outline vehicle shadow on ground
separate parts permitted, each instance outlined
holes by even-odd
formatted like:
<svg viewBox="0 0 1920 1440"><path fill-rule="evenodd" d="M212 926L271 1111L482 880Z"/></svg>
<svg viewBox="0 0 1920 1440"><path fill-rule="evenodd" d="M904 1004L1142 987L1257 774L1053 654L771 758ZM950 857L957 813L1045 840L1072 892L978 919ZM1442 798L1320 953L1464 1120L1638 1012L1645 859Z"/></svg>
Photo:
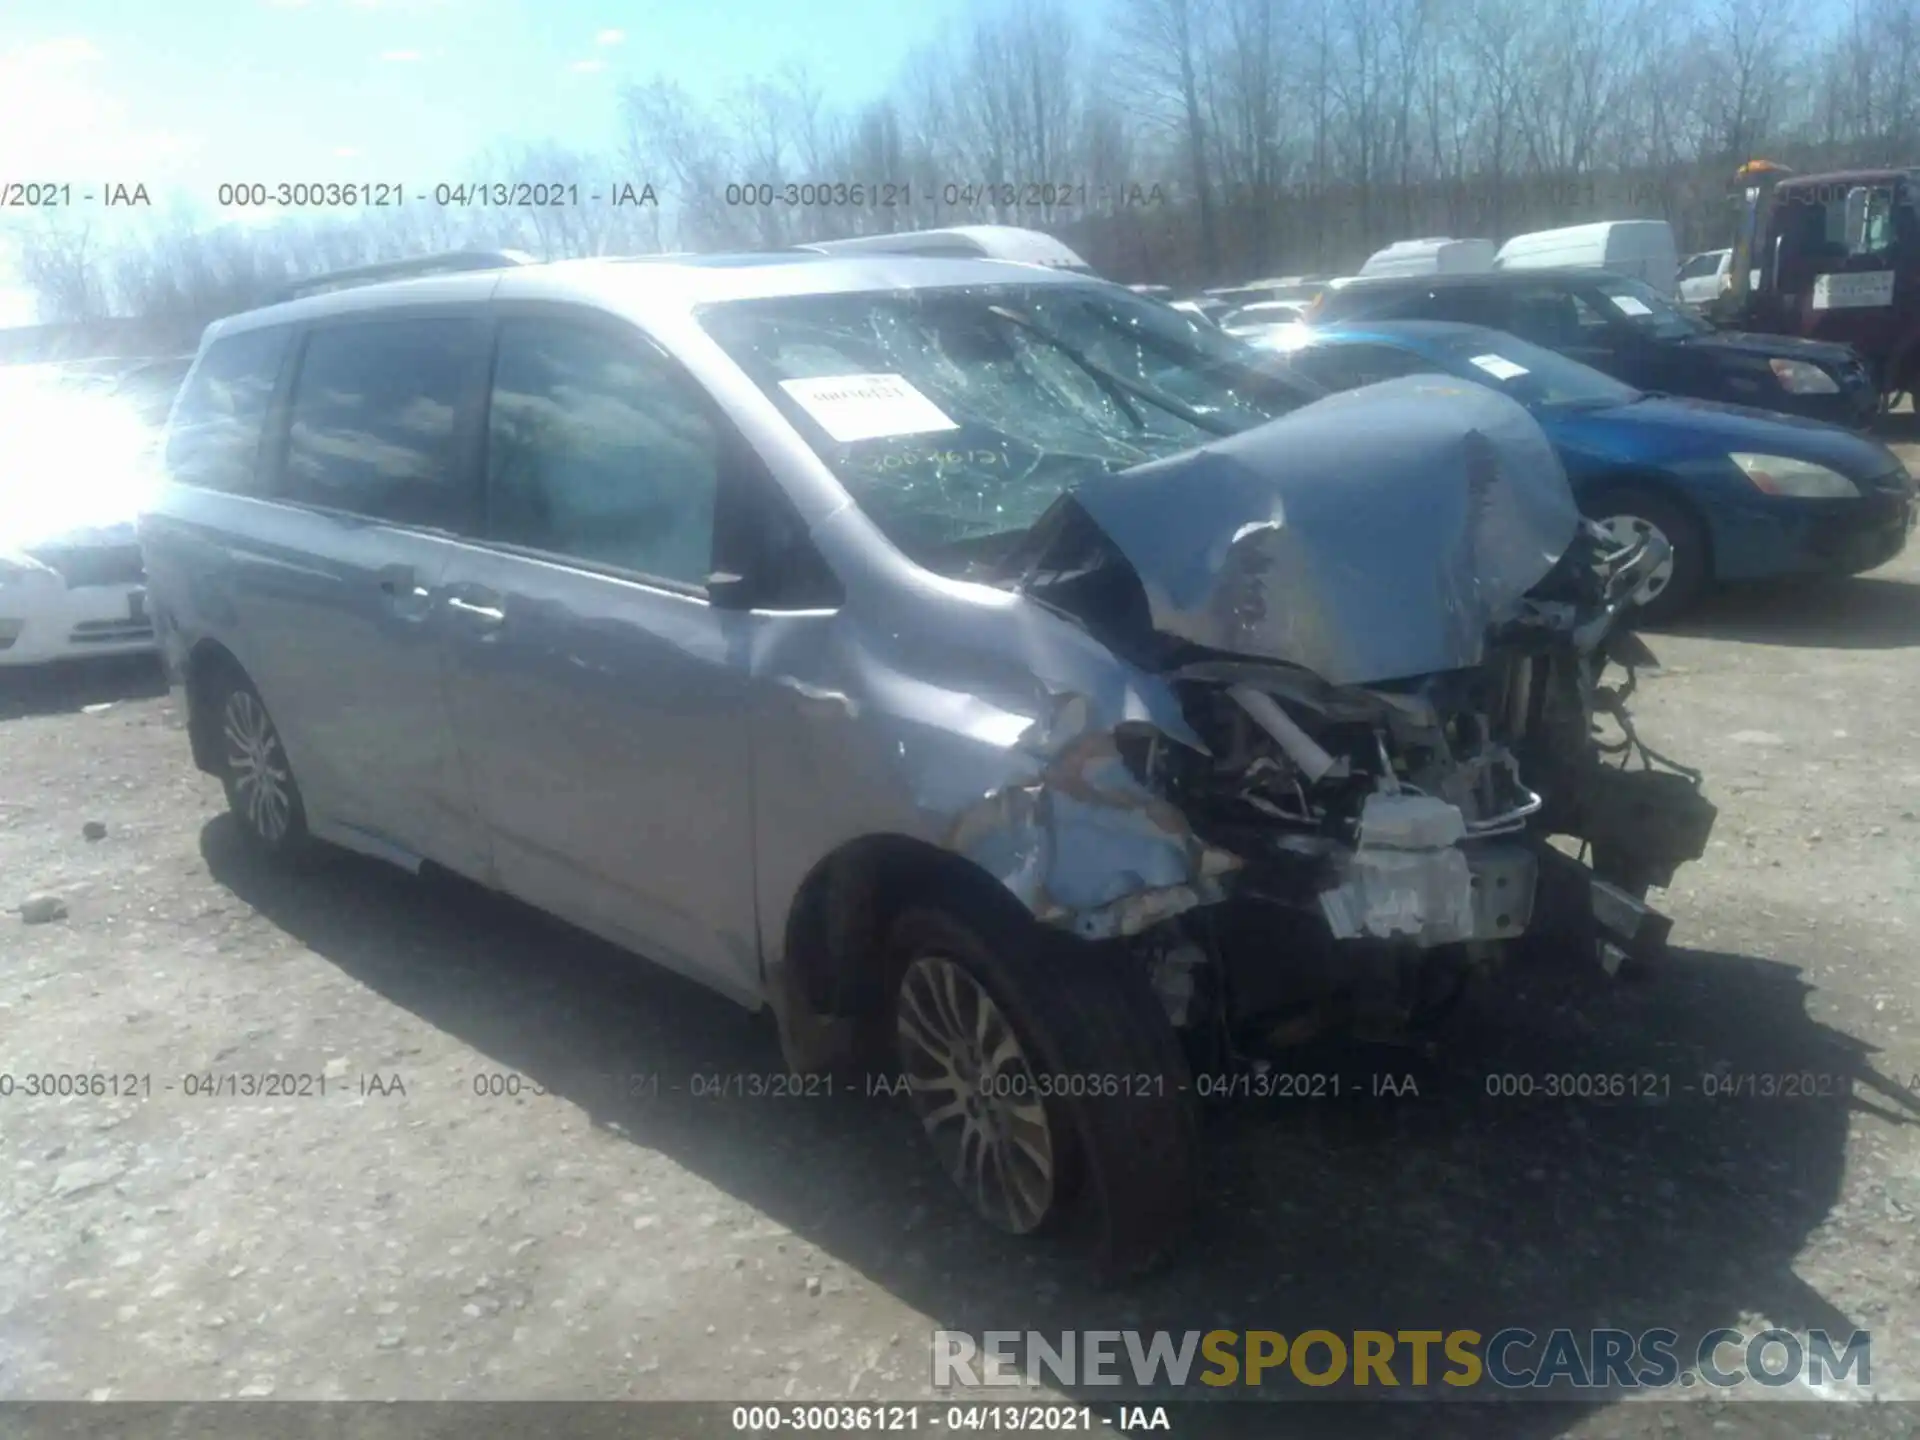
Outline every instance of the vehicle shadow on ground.
<svg viewBox="0 0 1920 1440"><path fill-rule="evenodd" d="M1888 650L1920 646L1920 583L1871 575L1788 586L1733 588L1706 597L1688 613L1652 632L1760 644L1811 648Z"/></svg>
<svg viewBox="0 0 1920 1440"><path fill-rule="evenodd" d="M343 856L295 876L253 860L224 814L204 828L201 848L214 878L329 963L488 1057L584 1107L598 1123L672 1159L835 1257L942 1326L966 1330L1452 1329L1673 1328L1686 1358L1702 1332L1756 1315L1788 1328L1826 1327L1841 1344L1854 1324L1794 1276L1790 1263L1839 1195L1851 1107L1910 1114L1896 1089L1854 1081L1871 1073L1870 1048L1809 1018L1798 970L1751 956L1678 950L1656 981L1616 987L1583 969L1525 967L1467 1012L1439 1062L1347 1048L1301 1054L1301 1069L1341 1075L1340 1097L1246 1102L1210 1117L1208 1196L1195 1238L1172 1267L1124 1287L1095 1287L1070 1252L990 1234L951 1196L899 1102L841 1091L830 1099L692 1099L690 1076L764 1074L781 1066L770 1022L522 906L466 885ZM1583 1412L1545 1403L1394 1405L1220 1403L1179 1419L1179 1433L1468 1436L1550 1440ZM1780 1074L1840 1077L1807 1100L1712 1097L1702 1076ZM659 1099L616 1099L592 1074L658 1073ZM1568 1085L1625 1092L1617 1098L1549 1098L1554 1076L1620 1077ZM1418 1094L1376 1095L1380 1075L1413 1075ZM1105 1407L1123 1396L1091 1386L1079 1398Z"/></svg>
<svg viewBox="0 0 1920 1440"><path fill-rule="evenodd" d="M62 661L17 669L0 669L0 721L77 712L90 705L154 698L167 694L168 684L159 658L153 654Z"/></svg>

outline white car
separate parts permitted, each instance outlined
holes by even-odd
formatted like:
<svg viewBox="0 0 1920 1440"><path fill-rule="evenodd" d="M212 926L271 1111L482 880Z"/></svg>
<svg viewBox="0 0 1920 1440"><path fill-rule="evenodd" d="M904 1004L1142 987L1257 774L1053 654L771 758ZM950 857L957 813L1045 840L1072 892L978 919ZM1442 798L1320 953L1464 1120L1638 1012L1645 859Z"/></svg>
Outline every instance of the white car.
<svg viewBox="0 0 1920 1440"><path fill-rule="evenodd" d="M1306 300L1273 300L1244 305L1221 317L1219 324L1227 333L1245 337L1274 327L1298 322L1303 319L1310 302Z"/></svg>
<svg viewBox="0 0 1920 1440"><path fill-rule="evenodd" d="M0 371L0 667L19 667L68 658L147 652L156 648L135 521L153 482L153 449L166 404L184 372L184 361L136 367L116 383L89 371L83 380L39 366Z"/></svg>
<svg viewBox="0 0 1920 1440"><path fill-rule="evenodd" d="M1683 303L1697 308L1714 302L1729 286L1732 249L1722 249L1689 256L1678 271L1678 293Z"/></svg>
<svg viewBox="0 0 1920 1440"><path fill-rule="evenodd" d="M1303 320L1289 320L1230 332L1246 343L1261 349L1286 352L1310 342L1314 333L1311 326Z"/></svg>

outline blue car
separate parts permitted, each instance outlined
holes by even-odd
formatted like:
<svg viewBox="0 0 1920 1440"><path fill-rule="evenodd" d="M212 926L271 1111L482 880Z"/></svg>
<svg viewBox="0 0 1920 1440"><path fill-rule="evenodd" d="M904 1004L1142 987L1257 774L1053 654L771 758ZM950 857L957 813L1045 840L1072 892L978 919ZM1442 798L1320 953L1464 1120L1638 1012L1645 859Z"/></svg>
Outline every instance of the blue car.
<svg viewBox="0 0 1920 1440"><path fill-rule="evenodd" d="M1638 597L1648 620L1670 619L1715 583L1820 574L1852 575L1879 566L1902 551L1915 521L1914 481L1899 458L1882 444L1834 425L1747 408L1641 392L1567 357L1494 329L1454 323L1399 321L1298 327L1272 346L1291 372L1330 390L1347 389L1403 375L1443 373L1501 390L1526 406L1556 446L1583 510L1624 542L1657 531L1671 546L1671 560L1647 580Z"/></svg>

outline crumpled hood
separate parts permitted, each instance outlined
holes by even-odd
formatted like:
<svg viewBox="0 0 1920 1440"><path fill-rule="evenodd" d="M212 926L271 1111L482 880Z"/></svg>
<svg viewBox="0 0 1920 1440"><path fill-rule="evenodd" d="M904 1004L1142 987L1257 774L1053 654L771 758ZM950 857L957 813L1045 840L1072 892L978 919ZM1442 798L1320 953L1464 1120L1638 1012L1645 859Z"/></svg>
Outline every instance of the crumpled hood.
<svg viewBox="0 0 1920 1440"><path fill-rule="evenodd" d="M1155 631L1215 650L1302 666L1332 684L1373 684L1480 663L1488 628L1544 577L1577 533L1578 512L1561 463L1542 430L1518 403L1475 383L1437 376L1398 379L1325 398L1263 427L1086 483L1073 496L1143 582Z"/></svg>

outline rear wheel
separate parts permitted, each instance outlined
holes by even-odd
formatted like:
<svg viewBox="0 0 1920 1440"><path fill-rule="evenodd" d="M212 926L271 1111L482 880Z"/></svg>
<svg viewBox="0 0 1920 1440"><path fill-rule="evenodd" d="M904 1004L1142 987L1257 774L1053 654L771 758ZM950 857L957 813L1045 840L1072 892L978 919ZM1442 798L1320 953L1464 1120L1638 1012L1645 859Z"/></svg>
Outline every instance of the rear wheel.
<svg viewBox="0 0 1920 1440"><path fill-rule="evenodd" d="M1635 596L1639 618L1654 624L1673 618L1692 605L1706 589L1710 573L1704 533L1697 521L1683 507L1652 490L1618 489L1593 498L1584 508L1617 545L1624 547L1657 535L1670 547L1669 559L1647 576Z"/></svg>
<svg viewBox="0 0 1920 1440"><path fill-rule="evenodd" d="M278 733L255 686L235 667L226 668L210 687L220 775L232 813L253 849L280 859L305 858L311 847L303 801Z"/></svg>
<svg viewBox="0 0 1920 1440"><path fill-rule="evenodd" d="M977 1214L996 1229L1020 1236L1052 1231L1084 1244L1104 1273L1136 1272L1162 1257L1184 1229L1197 1189L1198 1143L1186 1066L1163 1008L1124 956L1031 926L979 927L936 909L913 909L900 916L889 937L895 1045L913 1108L943 1168Z"/></svg>

